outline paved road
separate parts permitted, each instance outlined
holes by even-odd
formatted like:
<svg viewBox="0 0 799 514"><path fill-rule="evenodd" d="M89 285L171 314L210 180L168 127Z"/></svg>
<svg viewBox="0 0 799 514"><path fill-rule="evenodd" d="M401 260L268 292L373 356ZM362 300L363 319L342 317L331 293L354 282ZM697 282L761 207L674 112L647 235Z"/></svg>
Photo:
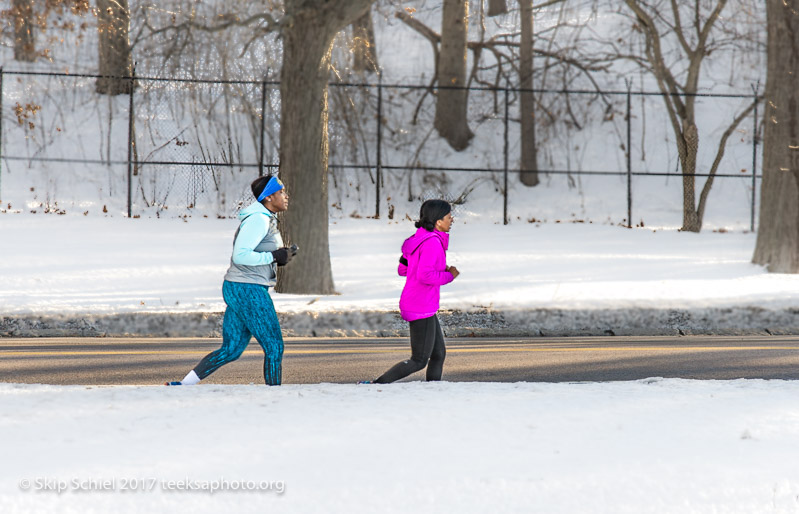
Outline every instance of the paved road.
<svg viewBox="0 0 799 514"><path fill-rule="evenodd" d="M450 381L541 381L551 382L632 380L655 376L706 379L762 378L771 379L799 379L799 337L764 336L760 337L624 337L500 339L449 339L444 378ZM167 380L178 380L206 354L219 346L219 339L185 339L47 338L43 339L0 339L0 382L62 384L159 384ZM292 338L286 340L283 383L351 383L376 377L394 363L409 356L408 341L400 338L366 339L317 339ZM216 372L205 382L235 384L262 383L262 351L254 341L241 358ZM405 380L423 380L421 372Z"/></svg>

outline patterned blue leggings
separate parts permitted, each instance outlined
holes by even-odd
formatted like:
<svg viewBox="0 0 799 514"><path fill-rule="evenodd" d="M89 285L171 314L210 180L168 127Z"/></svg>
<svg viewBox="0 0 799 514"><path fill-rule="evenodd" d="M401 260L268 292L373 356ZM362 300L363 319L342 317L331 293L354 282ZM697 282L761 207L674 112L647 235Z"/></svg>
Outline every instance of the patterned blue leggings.
<svg viewBox="0 0 799 514"><path fill-rule="evenodd" d="M261 346L265 354L264 365L264 377L266 385L280 385L282 378L282 358L284 346L280 325L267 287L262 285L224 281L223 286L223 298L227 305L223 322L223 343L221 348L205 356L194 369L199 378L203 379L225 364L238 359L254 336Z"/></svg>

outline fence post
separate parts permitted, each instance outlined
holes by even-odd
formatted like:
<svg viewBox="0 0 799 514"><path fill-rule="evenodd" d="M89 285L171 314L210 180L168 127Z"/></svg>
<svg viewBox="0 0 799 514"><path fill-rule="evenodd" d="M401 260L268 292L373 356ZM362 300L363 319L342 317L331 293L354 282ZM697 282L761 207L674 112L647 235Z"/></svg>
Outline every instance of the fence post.
<svg viewBox="0 0 799 514"><path fill-rule="evenodd" d="M375 218L379 220L380 214L380 190L382 175L382 101L382 71L378 71L378 101L377 124L377 144L376 167L376 205Z"/></svg>
<svg viewBox="0 0 799 514"><path fill-rule="evenodd" d="M503 224L508 225L508 173L508 151L509 142L508 144L509 104L509 84L506 84L504 98L505 107L504 110L504 143L503 156L504 188L503 211Z"/></svg>
<svg viewBox="0 0 799 514"><path fill-rule="evenodd" d="M269 71L267 68L267 73L262 83L261 113L260 136L259 166L259 177L264 176L264 164L265 138L265 127L266 107L267 85Z"/></svg>
<svg viewBox="0 0 799 514"><path fill-rule="evenodd" d="M134 125L134 103L135 71L135 66L134 64L130 78L129 79L131 83L129 90L129 115L128 148L128 187L127 210L128 219L132 217L132 182L133 160L133 150L135 143L133 139Z"/></svg>
<svg viewBox="0 0 799 514"><path fill-rule="evenodd" d="M632 174L631 169L631 90L632 82L626 79L627 85L627 115L626 113L627 121L627 178L627 199L628 221L628 228L632 228L632 216L631 212L632 208L632 199L631 178Z"/></svg>
<svg viewBox="0 0 799 514"><path fill-rule="evenodd" d="M755 217L756 195L756 180L757 158L757 153L758 137L757 132L758 110L758 103L759 81L758 81L757 86L753 86L754 96L753 135L753 146L752 169L752 190L751 213L751 220L750 229L753 233L755 230Z"/></svg>
<svg viewBox="0 0 799 514"><path fill-rule="evenodd" d="M3 68L4 67L0 66L0 201L2 201L2 149L3 127L3 102L4 98L3 87Z"/></svg>

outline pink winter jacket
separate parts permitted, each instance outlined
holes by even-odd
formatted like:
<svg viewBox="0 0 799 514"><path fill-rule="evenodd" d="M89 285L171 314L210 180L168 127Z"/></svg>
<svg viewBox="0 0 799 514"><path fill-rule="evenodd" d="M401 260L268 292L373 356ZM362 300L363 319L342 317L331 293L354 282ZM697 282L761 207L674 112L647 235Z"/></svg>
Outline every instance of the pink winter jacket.
<svg viewBox="0 0 799 514"><path fill-rule="evenodd" d="M446 270L446 251L448 247L449 236L446 232L436 231L430 232L423 228L419 228L414 235L405 240L402 246L402 255L408 261L408 265L400 264L398 270L399 276L406 276L406 282L401 295L399 304L402 317L406 322L425 318L435 315L439 308L440 292L440 286L452 282L454 278L452 274Z"/></svg>

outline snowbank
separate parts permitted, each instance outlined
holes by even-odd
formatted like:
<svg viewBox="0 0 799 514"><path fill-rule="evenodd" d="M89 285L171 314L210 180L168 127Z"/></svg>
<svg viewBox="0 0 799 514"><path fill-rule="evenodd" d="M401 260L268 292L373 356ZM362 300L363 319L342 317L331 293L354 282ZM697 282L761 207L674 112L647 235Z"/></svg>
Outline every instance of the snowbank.
<svg viewBox="0 0 799 514"><path fill-rule="evenodd" d="M0 435L7 442L0 478L0 510L7 513L50 512L281 512L304 513L396 512L699 513L796 512L799 490L794 464L799 454L799 382L744 380L726 382L650 379L633 382L563 384L411 383L388 386L333 385L157 387L61 387L2 384L0 392Z"/></svg>

